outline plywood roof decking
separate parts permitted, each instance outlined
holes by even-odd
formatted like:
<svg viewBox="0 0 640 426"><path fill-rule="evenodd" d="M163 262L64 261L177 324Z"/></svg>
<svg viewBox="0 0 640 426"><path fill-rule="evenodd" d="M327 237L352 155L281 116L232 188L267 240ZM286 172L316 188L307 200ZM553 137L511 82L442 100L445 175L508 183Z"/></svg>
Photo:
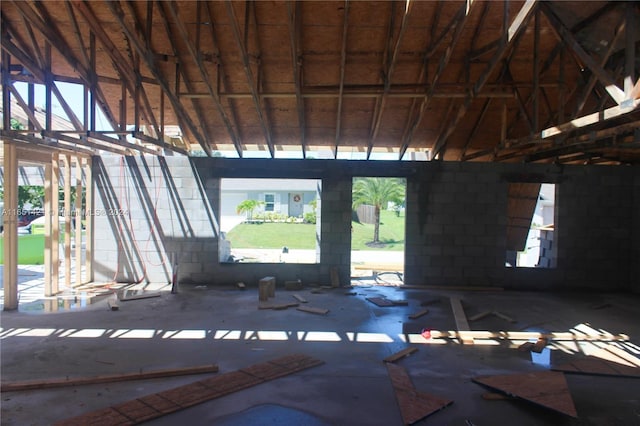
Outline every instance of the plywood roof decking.
<svg viewBox="0 0 640 426"><path fill-rule="evenodd" d="M241 157L248 150L265 150L271 155L280 150L342 149L354 149L369 154L377 151L398 153L430 150L438 159L476 161L639 162L640 89L639 71L640 9L637 3L597 1L534 2L452 1L376 2L363 1L157 2L2 1L3 61L12 63L9 80L42 82L46 73L46 43L51 43L51 69L55 79L91 83L96 80L95 94L114 126L144 125L151 147L164 125L178 125L191 149L236 150ZM621 100L625 106L617 116L580 127L565 126L561 133L547 139L542 131L586 115L618 107ZM624 93L617 100L610 93Z"/></svg>

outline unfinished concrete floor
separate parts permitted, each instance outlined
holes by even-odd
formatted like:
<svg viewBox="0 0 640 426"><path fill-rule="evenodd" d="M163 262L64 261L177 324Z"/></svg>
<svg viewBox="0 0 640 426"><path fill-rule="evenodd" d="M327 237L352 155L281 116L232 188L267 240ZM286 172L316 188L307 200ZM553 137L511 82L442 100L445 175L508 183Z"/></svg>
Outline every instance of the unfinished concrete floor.
<svg viewBox="0 0 640 426"><path fill-rule="evenodd" d="M549 357L552 365L590 355L624 358L640 367L640 296L627 294L570 294L494 291L454 291L406 289L388 286L359 286L349 289L325 289L315 294L310 287L292 293L278 287L274 302L295 302L294 293L306 298L308 306L330 309L327 315L317 315L295 310L258 310L258 288L234 289L181 286L177 295L166 291L160 297L122 302L117 312L108 309L106 299L76 310L52 312L3 312L1 328L2 382L112 374L217 364L221 374L290 354L305 354L324 361L323 365L260 384L148 422L155 425L189 424L256 425L402 425L400 410L383 359L408 346L416 346L419 351L396 362L407 370L417 390L453 400L453 404L423 420L421 424L452 425L640 425L640 379L569 374L565 375L579 418L573 418L522 400L486 400L481 396L489 390L471 381L476 376L513 374L549 370L549 365L532 363L531 353L517 350L522 341L498 340L476 340L474 345L462 345L454 339L423 339L419 334L422 329L453 330L457 329L449 297L461 298L468 319L483 311L498 311L516 321L512 323L493 314L469 323L473 330L562 332L595 330L629 335L629 342L552 342ZM195 375L148 380L2 393L2 425L45 425L199 380L206 376ZM366 300L369 296L408 301L408 306L379 307ZM429 313L411 321L409 315L426 308Z"/></svg>

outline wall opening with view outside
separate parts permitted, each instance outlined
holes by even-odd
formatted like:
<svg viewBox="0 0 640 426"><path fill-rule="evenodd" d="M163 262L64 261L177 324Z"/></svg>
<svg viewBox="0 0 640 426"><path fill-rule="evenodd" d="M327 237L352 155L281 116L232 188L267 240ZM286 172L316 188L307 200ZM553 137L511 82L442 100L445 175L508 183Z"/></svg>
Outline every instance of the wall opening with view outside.
<svg viewBox="0 0 640 426"><path fill-rule="evenodd" d="M364 280L379 284L402 284L404 271L405 235L405 228L406 178L357 177L352 180L352 218L351 251L351 274L353 279Z"/></svg>
<svg viewBox="0 0 640 426"><path fill-rule="evenodd" d="M313 179L221 179L220 199L221 203L221 237L219 241L219 259L221 263L320 263L320 208L321 180Z"/></svg>
<svg viewBox="0 0 640 426"><path fill-rule="evenodd" d="M506 267L555 268L557 256L556 221L556 185L548 183L510 183L508 188L507 227L507 236Z"/></svg>

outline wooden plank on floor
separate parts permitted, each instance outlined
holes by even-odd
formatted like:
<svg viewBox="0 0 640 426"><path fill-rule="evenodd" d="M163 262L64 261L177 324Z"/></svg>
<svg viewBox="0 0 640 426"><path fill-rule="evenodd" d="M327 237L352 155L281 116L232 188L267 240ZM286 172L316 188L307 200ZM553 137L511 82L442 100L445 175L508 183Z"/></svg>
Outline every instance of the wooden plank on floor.
<svg viewBox="0 0 640 426"><path fill-rule="evenodd" d="M311 307L307 306L299 306L298 305L297 310L309 313L317 314L322 315L326 315L329 311L329 309Z"/></svg>
<svg viewBox="0 0 640 426"><path fill-rule="evenodd" d="M206 365L202 366L158 370L146 372L94 376L90 377L64 378L58 378L42 380L2 383L0 389L1 392L19 391L83 385L106 383L136 380L142 380L177 376L182 375L213 373L218 372L218 365Z"/></svg>
<svg viewBox="0 0 640 426"><path fill-rule="evenodd" d="M365 299L376 305L380 307L388 307L395 306L394 302L390 300L383 297L368 297Z"/></svg>
<svg viewBox="0 0 640 426"><path fill-rule="evenodd" d="M253 365L238 371L234 371L139 398L72 418L56 423L60 426L83 425L112 426L125 424L132 425L138 424L214 399L287 375L323 364L320 360L301 354L296 354Z"/></svg>
<svg viewBox="0 0 640 426"><path fill-rule="evenodd" d="M409 316L410 319L416 319L421 317L427 314L429 311L428 309L424 309L422 310L417 312L410 315Z"/></svg>
<svg viewBox="0 0 640 426"><path fill-rule="evenodd" d="M416 347L408 347L387 357L382 360L385 362L394 362L400 359L410 355L414 353L418 350Z"/></svg>
<svg viewBox="0 0 640 426"><path fill-rule="evenodd" d="M450 298L451 307L453 312L458 332L461 340L463 344L473 344L474 342L473 337L466 334L465 332L470 330L460 299L456 298Z"/></svg>
<svg viewBox="0 0 640 426"><path fill-rule="evenodd" d="M576 418L577 414L564 374L560 372L546 371L532 373L477 377L472 379L475 382L505 393L514 396L524 399L533 403Z"/></svg>
<svg viewBox="0 0 640 426"><path fill-rule="evenodd" d="M293 294L292 296L301 303L307 303L308 301L304 298L301 296L297 294Z"/></svg>
<svg viewBox="0 0 640 426"><path fill-rule="evenodd" d="M161 292L153 291L142 291L142 292L135 294L127 295L127 292L126 292L119 296L119 300L124 302L125 301L129 301L143 299L156 297L160 297L161 296Z"/></svg>
<svg viewBox="0 0 640 426"><path fill-rule="evenodd" d="M438 411L450 405L454 401L430 394L416 391L407 372L403 367L390 363L386 363L387 368L396 396L404 424L409 425L413 424Z"/></svg>
<svg viewBox="0 0 640 426"><path fill-rule="evenodd" d="M576 360L557 366L552 366L552 370L568 373L595 375L614 376L640 378L640 367L634 367L590 356L585 358Z"/></svg>

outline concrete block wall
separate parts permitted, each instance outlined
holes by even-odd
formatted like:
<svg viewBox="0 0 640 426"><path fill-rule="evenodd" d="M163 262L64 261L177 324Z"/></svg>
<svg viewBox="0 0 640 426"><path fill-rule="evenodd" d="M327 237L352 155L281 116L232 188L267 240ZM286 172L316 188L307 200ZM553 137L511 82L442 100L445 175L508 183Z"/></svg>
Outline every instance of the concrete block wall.
<svg viewBox="0 0 640 426"><path fill-rule="evenodd" d="M129 212L124 215L96 215L95 258L96 281L114 279L131 282L142 278L155 282L170 282L173 271L171 261L175 254L178 262L178 278L181 283L231 284L241 281L254 286L263 276L275 276L279 284L300 278L307 283L330 284L330 269L337 266L342 284L349 283L350 263L351 184L354 176L407 177L405 283L410 285L477 286L498 286L517 289L565 290L575 288L640 291L640 216L640 177L638 167L570 166L476 163L412 162L380 162L321 160L282 160L158 157L105 157L94 160L96 209ZM236 264L219 262L218 225L220 206L220 180L224 177L314 178L322 180L320 211L320 262L315 264ZM557 183L555 247L557 252L556 268L505 268L507 185L518 180Z"/></svg>

